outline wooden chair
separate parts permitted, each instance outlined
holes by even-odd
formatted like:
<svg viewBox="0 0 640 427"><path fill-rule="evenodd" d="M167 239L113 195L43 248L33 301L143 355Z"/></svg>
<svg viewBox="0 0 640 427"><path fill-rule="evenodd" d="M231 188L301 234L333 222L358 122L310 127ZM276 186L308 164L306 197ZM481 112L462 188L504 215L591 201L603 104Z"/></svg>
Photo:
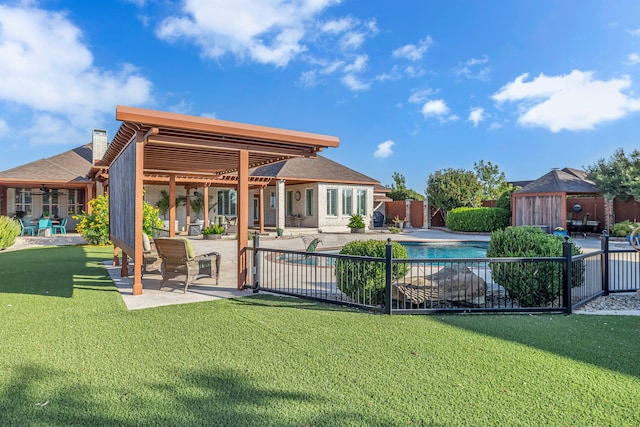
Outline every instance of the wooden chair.
<svg viewBox="0 0 640 427"><path fill-rule="evenodd" d="M215 278L217 286L219 281L220 258L220 254L216 252L207 253L203 255L195 256L190 242L186 239L162 238L155 238L155 243L158 254L162 261L161 269L162 279L158 289L161 289L167 281L176 281L185 283L184 292L186 293L189 285L198 278L204 276Z"/></svg>

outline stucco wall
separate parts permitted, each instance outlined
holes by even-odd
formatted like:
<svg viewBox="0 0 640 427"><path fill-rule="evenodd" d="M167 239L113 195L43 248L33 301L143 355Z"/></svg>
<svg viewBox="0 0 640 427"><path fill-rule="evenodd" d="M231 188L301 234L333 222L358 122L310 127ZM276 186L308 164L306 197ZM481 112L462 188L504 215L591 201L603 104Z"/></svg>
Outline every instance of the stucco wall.
<svg viewBox="0 0 640 427"><path fill-rule="evenodd" d="M342 215L342 190L351 190L353 193L352 198L353 202L352 207L354 213L357 207L356 190L366 190L366 213L363 217L367 228L372 228L373 202L373 186L364 186L320 183L318 186L318 205L320 208L318 228L328 231L343 229L346 231L351 215ZM327 216L327 188L337 189L337 216Z"/></svg>

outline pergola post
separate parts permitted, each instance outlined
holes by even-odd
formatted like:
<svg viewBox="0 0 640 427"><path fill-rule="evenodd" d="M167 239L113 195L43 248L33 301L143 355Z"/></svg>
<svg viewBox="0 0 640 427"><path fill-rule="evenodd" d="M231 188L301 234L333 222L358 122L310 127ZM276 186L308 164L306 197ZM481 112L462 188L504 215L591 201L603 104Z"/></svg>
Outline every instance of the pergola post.
<svg viewBox="0 0 640 427"><path fill-rule="evenodd" d="M171 175L169 182L169 237L175 237L175 228L176 208L175 204L176 196L176 184L175 175Z"/></svg>
<svg viewBox="0 0 640 427"><path fill-rule="evenodd" d="M246 260L248 241L248 225L249 217L248 213L249 203L249 152L246 150L239 150L238 169L237 200L237 217L238 231L237 235L238 259L237 266L238 270L237 279L238 277L237 289L243 289L247 282L247 258Z"/></svg>

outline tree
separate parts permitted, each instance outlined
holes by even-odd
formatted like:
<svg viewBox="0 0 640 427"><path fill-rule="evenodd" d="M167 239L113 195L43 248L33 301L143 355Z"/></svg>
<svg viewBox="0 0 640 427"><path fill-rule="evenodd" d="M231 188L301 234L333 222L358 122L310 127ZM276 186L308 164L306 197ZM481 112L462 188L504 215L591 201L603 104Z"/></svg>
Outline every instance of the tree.
<svg viewBox="0 0 640 427"><path fill-rule="evenodd" d="M606 204L606 227L610 230L614 222L613 201L617 197L627 200L631 199L640 200L640 151L635 150L628 155L626 155L623 149L619 149L607 160L603 159L599 159L597 163L586 168L587 178L594 182L600 189L603 192Z"/></svg>
<svg viewBox="0 0 640 427"><path fill-rule="evenodd" d="M474 172L461 169L450 169L440 170L431 174L428 179L426 192L429 198L429 203L436 208L440 210L445 220L448 212L452 209L459 207L480 207L480 196L482 193L482 186L478 178Z"/></svg>
<svg viewBox="0 0 640 427"><path fill-rule="evenodd" d="M406 187L405 179L404 175L397 172L393 172L392 178L395 183L390 185L391 190L387 196L394 200L409 200L407 199L423 201L425 197L412 189Z"/></svg>
<svg viewBox="0 0 640 427"><path fill-rule="evenodd" d="M508 183L504 172L500 171L499 166L493 164L489 161L485 163L483 159L476 163L474 161L474 169L482 186L481 200L497 200L500 196L502 194L508 191L512 191L512 185Z"/></svg>

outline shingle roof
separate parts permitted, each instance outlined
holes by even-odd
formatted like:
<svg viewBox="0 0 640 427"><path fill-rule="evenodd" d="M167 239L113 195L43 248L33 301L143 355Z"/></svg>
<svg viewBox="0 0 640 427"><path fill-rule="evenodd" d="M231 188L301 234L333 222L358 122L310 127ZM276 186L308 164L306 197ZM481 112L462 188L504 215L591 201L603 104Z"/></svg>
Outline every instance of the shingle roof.
<svg viewBox="0 0 640 427"><path fill-rule="evenodd" d="M379 181L367 176L347 167L322 156L319 155L314 158L293 158L285 161L263 166L253 169L249 174L253 176L264 176L282 179L294 179L300 181L334 182L380 184Z"/></svg>
<svg viewBox="0 0 640 427"><path fill-rule="evenodd" d="M547 193L589 194L600 193L600 189L593 183L578 176L581 171L574 169L570 169L570 172L564 170L554 169L516 192L516 194Z"/></svg>
<svg viewBox="0 0 640 427"><path fill-rule="evenodd" d="M35 161L0 172L0 179L11 180L38 181L84 182L89 182L86 176L89 171L92 164L92 142L84 145L51 157Z"/></svg>

